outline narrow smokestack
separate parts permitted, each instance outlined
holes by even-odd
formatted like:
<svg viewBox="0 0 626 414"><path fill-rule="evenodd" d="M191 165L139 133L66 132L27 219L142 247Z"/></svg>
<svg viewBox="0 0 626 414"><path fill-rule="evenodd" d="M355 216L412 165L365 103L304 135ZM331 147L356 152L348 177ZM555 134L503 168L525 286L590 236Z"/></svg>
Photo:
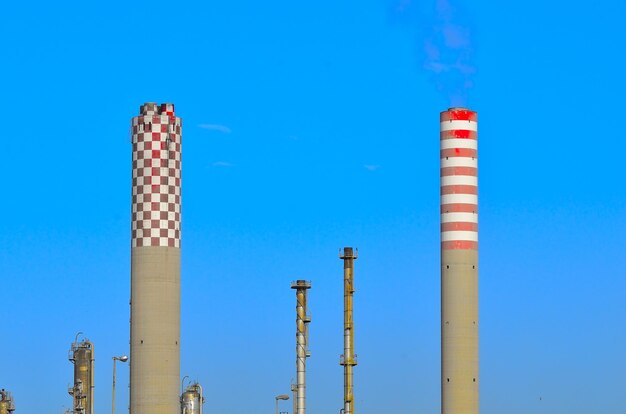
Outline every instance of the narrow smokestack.
<svg viewBox="0 0 626 414"><path fill-rule="evenodd" d="M479 356L478 297L478 201L477 164L477 113L463 108L452 108L440 114L441 204L441 330L442 414L477 414L479 410Z"/></svg>
<svg viewBox="0 0 626 414"><path fill-rule="evenodd" d="M307 299L307 290L311 288L311 283L304 280L298 280L292 283L291 288L296 290L296 311L297 315L296 322L296 364L297 378L296 382L297 394L297 409L296 414L306 414L306 408L305 404L306 396L306 360L310 355L308 348L308 324L312 319L308 316Z"/></svg>
<svg viewBox="0 0 626 414"><path fill-rule="evenodd" d="M140 114L132 119L132 221L131 254L131 334L130 373L130 414L171 414L179 411L180 357L180 233L181 211L181 118L175 116L173 104L146 103L140 107Z"/></svg>
<svg viewBox="0 0 626 414"><path fill-rule="evenodd" d="M354 414L353 375L353 367L357 365L357 356L354 352L354 333L353 310L353 295L355 291L353 278L354 274L354 261L358 256L358 250L356 255L352 247L345 247L340 255L340 259L344 260L344 353L341 357L340 361L340 365L344 366L344 403L343 414Z"/></svg>

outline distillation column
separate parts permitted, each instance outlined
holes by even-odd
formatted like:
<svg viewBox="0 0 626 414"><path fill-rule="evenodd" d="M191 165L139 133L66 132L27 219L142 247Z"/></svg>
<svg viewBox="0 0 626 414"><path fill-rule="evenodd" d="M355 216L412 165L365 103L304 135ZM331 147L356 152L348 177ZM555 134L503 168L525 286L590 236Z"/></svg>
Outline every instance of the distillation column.
<svg viewBox="0 0 626 414"><path fill-rule="evenodd" d="M353 310L353 295L355 291L353 278L354 274L354 261L358 256L354 251L352 247L345 247L340 255L340 259L344 260L344 353L341 357L340 361L340 365L344 366L344 403L343 414L354 414L353 377L353 368L357 363L357 356L354 352L354 333Z"/></svg>
<svg viewBox="0 0 626 414"><path fill-rule="evenodd" d="M478 303L478 209L477 154L477 113L464 108L452 108L440 114L441 207L441 368L442 414L479 414L479 348Z"/></svg>
<svg viewBox="0 0 626 414"><path fill-rule="evenodd" d="M203 405L205 401L203 394L202 388L200 384L196 382L186 387L180 398L181 407L180 410L180 414L203 414Z"/></svg>
<svg viewBox="0 0 626 414"><path fill-rule="evenodd" d="M11 393L4 389L0 389L0 414L11 414L15 411L15 407Z"/></svg>
<svg viewBox="0 0 626 414"><path fill-rule="evenodd" d="M175 114L173 104L146 103L140 107L140 115L132 118L132 217L131 240L131 323L130 380L130 414L172 414L179 411L180 357L180 242L181 204L181 155L182 121Z"/></svg>
<svg viewBox="0 0 626 414"><path fill-rule="evenodd" d="M310 355L308 348L308 325L312 319L308 316L307 299L307 290L311 288L311 283L304 280L298 280L292 283L291 288L296 290L296 314L297 312L296 325L297 329L296 334L296 362L297 378L296 382L297 392L297 409L296 414L306 414L305 402L306 392L306 360Z"/></svg>
<svg viewBox="0 0 626 414"><path fill-rule="evenodd" d="M77 333L74 344L72 343L68 358L74 365L74 383L73 387L69 388L68 392L73 398L73 410L74 414L93 414L94 400L94 348L93 343L86 339L79 342L78 339L81 333Z"/></svg>

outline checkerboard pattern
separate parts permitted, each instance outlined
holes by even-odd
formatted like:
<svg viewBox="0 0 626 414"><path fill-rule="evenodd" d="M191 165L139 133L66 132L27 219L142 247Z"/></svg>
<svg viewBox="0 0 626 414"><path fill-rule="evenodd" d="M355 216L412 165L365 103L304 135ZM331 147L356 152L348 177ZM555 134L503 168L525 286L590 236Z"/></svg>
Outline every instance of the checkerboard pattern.
<svg viewBox="0 0 626 414"><path fill-rule="evenodd" d="M155 246L180 248L181 186L181 149L182 127L181 118L175 116L173 104L163 104L159 107L151 102L141 106L141 115L132 118L132 247L140 247Z"/></svg>

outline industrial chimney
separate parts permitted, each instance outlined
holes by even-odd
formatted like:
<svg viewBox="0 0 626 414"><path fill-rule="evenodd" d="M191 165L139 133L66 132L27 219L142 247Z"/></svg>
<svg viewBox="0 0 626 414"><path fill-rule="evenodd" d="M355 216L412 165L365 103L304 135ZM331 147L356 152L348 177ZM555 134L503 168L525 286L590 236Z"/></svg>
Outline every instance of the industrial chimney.
<svg viewBox="0 0 626 414"><path fill-rule="evenodd" d="M180 358L180 234L181 212L181 155L182 121L175 114L173 104L146 103L140 107L140 114L132 119L132 216L131 239L131 295L130 414L172 414L179 411Z"/></svg>
<svg viewBox="0 0 626 414"><path fill-rule="evenodd" d="M296 311L297 315L296 322L296 364L297 376L296 380L297 398L296 414L306 414L305 400L306 394L306 360L310 355L308 348L308 325L312 319L308 316L307 299L307 290L311 288L311 282L303 280L298 280L292 283L291 288L296 290Z"/></svg>
<svg viewBox="0 0 626 414"><path fill-rule="evenodd" d="M353 367L357 365L357 356L354 352L354 333L353 310L354 278L354 261L358 256L358 250L356 253L352 247L346 247L340 253L340 257L344 262L344 352L340 360L340 365L344 366L344 403L343 414L354 414L353 371Z"/></svg>
<svg viewBox="0 0 626 414"><path fill-rule="evenodd" d="M477 113L464 108L452 108L440 114L441 245L441 362L442 414L479 414L479 347L478 304L478 194L477 171Z"/></svg>
<svg viewBox="0 0 626 414"><path fill-rule="evenodd" d="M74 385L68 389L68 393L73 396L73 414L93 414L94 400L94 346L89 340L85 339L79 342L78 338L83 333L79 332L71 346L68 357L69 361L73 363L74 367Z"/></svg>

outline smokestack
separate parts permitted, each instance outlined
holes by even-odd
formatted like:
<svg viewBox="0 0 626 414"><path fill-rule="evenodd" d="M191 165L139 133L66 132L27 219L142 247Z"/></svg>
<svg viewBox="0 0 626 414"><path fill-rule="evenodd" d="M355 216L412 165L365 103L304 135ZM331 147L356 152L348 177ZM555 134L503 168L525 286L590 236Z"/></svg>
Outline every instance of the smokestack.
<svg viewBox="0 0 626 414"><path fill-rule="evenodd" d="M345 247L339 258L344 260L344 353L341 357L340 361L340 365L344 366L344 403L343 414L354 414L353 379L353 367L357 365L357 356L354 352L354 335L353 312L353 295L355 291L353 278L354 272L354 261L358 256L358 249L355 255L352 247Z"/></svg>
<svg viewBox="0 0 626 414"><path fill-rule="evenodd" d="M69 388L68 392L73 398L73 410L74 414L93 414L94 400L94 346L89 340L85 339L79 342L78 339L82 332L79 332L76 336L75 341L72 343L68 358L74 365L74 383L73 387Z"/></svg>
<svg viewBox="0 0 626 414"><path fill-rule="evenodd" d="M477 113L464 108L452 108L440 114L441 202L441 330L442 414L477 414L479 410L479 358L478 295L478 201L477 164Z"/></svg>
<svg viewBox="0 0 626 414"><path fill-rule="evenodd" d="M12 414L15 409L15 407L11 393L4 389L0 389L0 414Z"/></svg>
<svg viewBox="0 0 626 414"><path fill-rule="evenodd" d="M296 290L296 314L297 312L296 325L297 329L296 334L296 363L297 377L296 381L297 393L297 409L296 414L306 414L305 404L306 390L306 360L310 355L308 348L308 324L312 319L308 316L307 301L307 290L311 288L311 283L304 280L298 280L292 283L291 288Z"/></svg>
<svg viewBox="0 0 626 414"><path fill-rule="evenodd" d="M180 234L181 212L181 156L182 120L175 115L173 104L146 103L140 107L140 114L132 119L132 207L131 252L131 297L130 414L172 414L179 411L180 358Z"/></svg>

